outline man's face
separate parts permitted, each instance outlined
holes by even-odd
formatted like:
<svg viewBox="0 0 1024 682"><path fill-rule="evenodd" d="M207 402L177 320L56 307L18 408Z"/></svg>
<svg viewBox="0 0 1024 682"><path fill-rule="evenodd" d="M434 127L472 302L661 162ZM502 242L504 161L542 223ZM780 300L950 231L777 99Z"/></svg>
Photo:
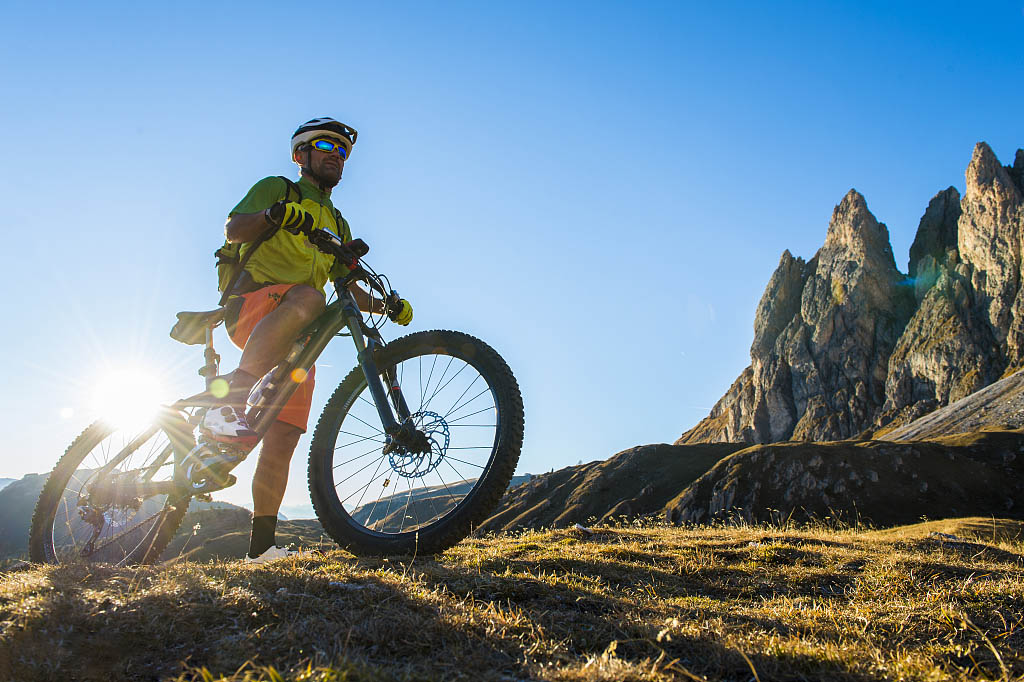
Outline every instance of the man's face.
<svg viewBox="0 0 1024 682"><path fill-rule="evenodd" d="M308 157L309 168L325 187L335 187L339 182L343 173L345 159L336 151L330 152L324 152L311 147L308 151L301 151L297 153L299 157L296 161L305 166ZM323 136L327 139L337 140L328 136Z"/></svg>

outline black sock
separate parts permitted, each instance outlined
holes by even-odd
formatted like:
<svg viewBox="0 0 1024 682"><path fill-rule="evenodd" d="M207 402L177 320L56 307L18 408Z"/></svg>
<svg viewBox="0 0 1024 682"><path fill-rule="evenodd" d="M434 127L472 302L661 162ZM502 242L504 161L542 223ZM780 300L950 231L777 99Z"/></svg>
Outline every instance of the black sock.
<svg viewBox="0 0 1024 682"><path fill-rule="evenodd" d="M229 384L229 391L225 401L234 407L238 411L245 412L246 402L253 387L260 378L245 371L237 368L232 374Z"/></svg>
<svg viewBox="0 0 1024 682"><path fill-rule="evenodd" d="M252 527L248 555L251 559L259 556L272 546L276 544L276 531L277 515L268 515L266 516L254 516L252 520Z"/></svg>

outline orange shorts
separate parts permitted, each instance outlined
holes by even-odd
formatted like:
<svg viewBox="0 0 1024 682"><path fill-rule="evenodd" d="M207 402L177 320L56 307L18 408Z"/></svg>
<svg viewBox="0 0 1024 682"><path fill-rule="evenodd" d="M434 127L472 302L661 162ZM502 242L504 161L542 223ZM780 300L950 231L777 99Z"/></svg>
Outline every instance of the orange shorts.
<svg viewBox="0 0 1024 682"><path fill-rule="evenodd" d="M236 346L243 348L258 322L279 306L284 294L296 284L282 284L267 286L241 296L244 300L238 313L237 323L227 325L229 336ZM277 416L277 420L296 427L305 432L307 427L315 380L315 366L313 366Z"/></svg>

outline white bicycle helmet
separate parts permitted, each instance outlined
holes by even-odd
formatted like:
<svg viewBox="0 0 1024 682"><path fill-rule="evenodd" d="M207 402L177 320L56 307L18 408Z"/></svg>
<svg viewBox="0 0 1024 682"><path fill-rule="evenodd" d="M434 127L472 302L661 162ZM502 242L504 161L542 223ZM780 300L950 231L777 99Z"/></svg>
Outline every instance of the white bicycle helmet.
<svg viewBox="0 0 1024 682"><path fill-rule="evenodd" d="M329 137L337 140L345 147L346 157L350 155L358 135L357 131L349 126L327 116L310 120L300 125L291 138L291 149L292 155L301 146L319 137Z"/></svg>

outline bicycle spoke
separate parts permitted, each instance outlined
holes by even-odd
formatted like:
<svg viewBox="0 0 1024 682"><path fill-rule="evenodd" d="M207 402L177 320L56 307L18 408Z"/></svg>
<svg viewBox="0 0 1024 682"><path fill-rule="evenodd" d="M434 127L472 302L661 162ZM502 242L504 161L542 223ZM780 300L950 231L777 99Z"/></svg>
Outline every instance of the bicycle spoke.
<svg viewBox="0 0 1024 682"><path fill-rule="evenodd" d="M440 517L434 504L433 495L429 495L424 493L427 503L430 505L434 512L434 515L430 518L433 519ZM417 517L417 525L419 525L419 520ZM420 477L421 481L423 481L423 477ZM426 490L426 486L424 486L423 490Z"/></svg>
<svg viewBox="0 0 1024 682"><path fill-rule="evenodd" d="M443 385L441 385L434 391L421 408L422 412L426 410L432 400L443 390L449 385L470 365L464 363L457 373ZM474 382L481 377L478 374L475 380L474 378Z"/></svg>
<svg viewBox="0 0 1024 682"><path fill-rule="evenodd" d="M384 515L380 520L380 524L383 525L387 520L390 515L391 505L395 497L396 496L392 495L387 498L388 500L387 508Z"/></svg>
<svg viewBox="0 0 1024 682"><path fill-rule="evenodd" d="M379 475L375 478L370 480L367 486L371 485L382 476L386 475L388 471L384 471ZM342 500L341 501L342 503L346 502L354 496L359 491L355 490ZM381 459L385 459L383 455ZM379 465L377 469L379 471ZM336 488L339 486L335 486Z"/></svg>
<svg viewBox="0 0 1024 682"><path fill-rule="evenodd" d="M380 495L378 495L373 504L367 516L367 520L369 523L373 518L373 512L375 511L377 504L380 500ZM364 493L377 478L377 473L384 458L382 457L374 474L374 478L370 481L364 489ZM358 510L361 507L362 495L359 502L355 506L354 511Z"/></svg>
<svg viewBox="0 0 1024 682"><path fill-rule="evenodd" d="M450 463L449 458L445 458L444 463L448 465L456 474L459 478L460 481L464 481L469 480L464 476Z"/></svg>
<svg viewBox="0 0 1024 682"><path fill-rule="evenodd" d="M421 366L420 379L420 386L421 390L420 395L420 401L419 405L422 406L424 398L426 394L426 390L429 386L433 375L434 368L436 365L437 360L439 356L433 355L433 360L426 384L425 386L422 382L422 368ZM422 362L422 357L420 361Z"/></svg>
<svg viewBox="0 0 1024 682"><path fill-rule="evenodd" d="M368 427L372 429L376 429L377 427L359 418L358 416L352 415L355 419ZM376 435L384 435L383 431L378 429Z"/></svg>
<svg viewBox="0 0 1024 682"><path fill-rule="evenodd" d="M371 479L363 489L362 493L360 497L355 506L356 509L358 509L362 503L363 498L366 492L372 484L377 477L380 467L384 460L384 457L382 457L378 460L378 464Z"/></svg>
<svg viewBox="0 0 1024 682"><path fill-rule="evenodd" d="M494 409L495 407L491 406L482 409L478 411L464 416L454 420L448 421L449 426L454 422L460 421L460 420L468 418L486 411Z"/></svg>
<svg viewBox="0 0 1024 682"><path fill-rule="evenodd" d="M442 383L455 358L450 356L448 362L438 381L438 387L431 393L430 397L426 399L426 403L422 401L418 411L425 411L430 402L437 393L448 385L446 382L443 386ZM429 390L429 382L427 387ZM455 376L459 375L457 372ZM448 383L452 382L450 379ZM452 380L455 378L453 375Z"/></svg>
<svg viewBox="0 0 1024 682"><path fill-rule="evenodd" d="M350 475L341 481L335 484L335 488L339 487L342 484L349 480L374 464L371 462L354 473ZM387 456L382 454L381 459Z"/></svg>
<svg viewBox="0 0 1024 682"><path fill-rule="evenodd" d="M405 522L408 515L409 504L411 500L412 491L411 482L407 478L408 492L406 499L406 503L402 513L402 523L398 533L404 532Z"/></svg>
<svg viewBox="0 0 1024 682"><path fill-rule="evenodd" d="M336 447L335 451L355 445L362 442L371 441L383 445L386 441L376 440L374 436L367 436L361 438L358 440ZM352 434L350 435L356 436L356 434Z"/></svg>
<svg viewBox="0 0 1024 682"><path fill-rule="evenodd" d="M452 509L454 509L458 505L458 501L455 497L451 492L447 484L444 480L439 471L435 469L435 473L440 481L442 485L447 493L453 504Z"/></svg>
<svg viewBox="0 0 1024 682"><path fill-rule="evenodd" d="M338 464L333 467L335 469L355 461L361 458L379 451L381 449L374 446L374 448L362 454L352 458L344 462Z"/></svg>
<svg viewBox="0 0 1024 682"><path fill-rule="evenodd" d="M457 411L470 404L478 398L484 394L489 392L489 388L484 387L484 390L479 393L472 398L454 408L442 417L446 419L450 416L454 415Z"/></svg>

